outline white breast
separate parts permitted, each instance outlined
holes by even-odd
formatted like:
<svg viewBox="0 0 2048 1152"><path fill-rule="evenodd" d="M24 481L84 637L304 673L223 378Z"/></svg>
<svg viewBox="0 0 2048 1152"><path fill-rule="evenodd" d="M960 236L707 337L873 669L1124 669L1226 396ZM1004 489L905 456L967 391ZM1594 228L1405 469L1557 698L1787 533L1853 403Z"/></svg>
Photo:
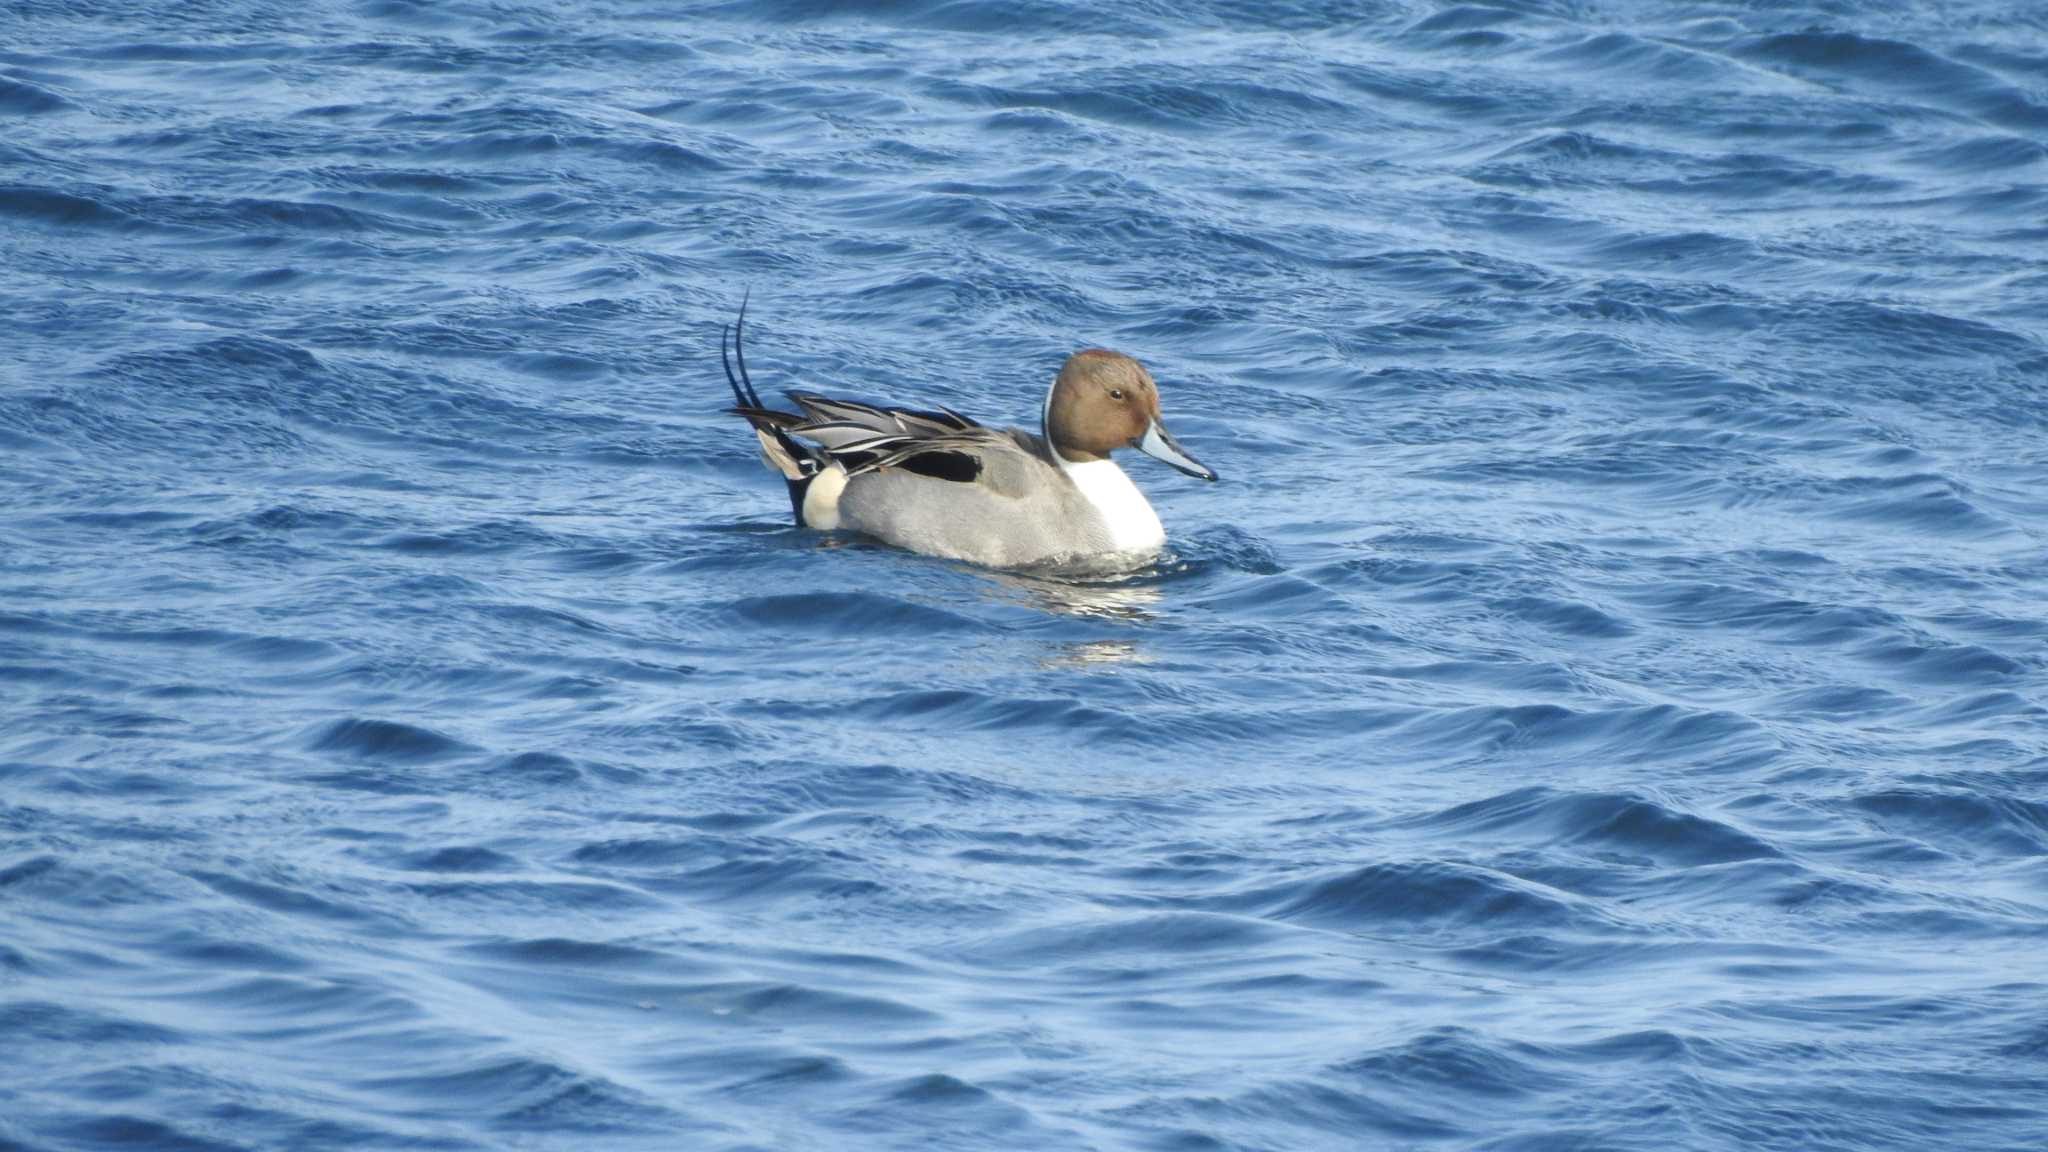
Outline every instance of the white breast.
<svg viewBox="0 0 2048 1152"><path fill-rule="evenodd" d="M1165 536L1161 522L1141 491L1112 460L1103 459L1083 463L1061 462L1067 475L1102 516L1110 531L1113 550L1121 552L1156 551L1164 545Z"/></svg>

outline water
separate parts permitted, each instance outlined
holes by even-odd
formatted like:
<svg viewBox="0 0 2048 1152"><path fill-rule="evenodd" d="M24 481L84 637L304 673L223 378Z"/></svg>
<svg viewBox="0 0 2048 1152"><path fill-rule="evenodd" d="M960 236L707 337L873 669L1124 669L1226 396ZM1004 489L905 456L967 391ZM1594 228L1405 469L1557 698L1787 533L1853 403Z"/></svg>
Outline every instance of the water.
<svg viewBox="0 0 2048 1152"><path fill-rule="evenodd" d="M11 3L0 18L0 1082L0 1148L2038 1149L2048 1135L2048 15L2024 3L1744 3L994 4L141 4ZM758 380L1026 420L1066 351L1105 343L1152 366L1179 438L1227 479L1210 486L1134 459L1173 539L1169 559L1121 582L1011 577L789 529L785 496L724 404L716 336L749 288Z"/></svg>

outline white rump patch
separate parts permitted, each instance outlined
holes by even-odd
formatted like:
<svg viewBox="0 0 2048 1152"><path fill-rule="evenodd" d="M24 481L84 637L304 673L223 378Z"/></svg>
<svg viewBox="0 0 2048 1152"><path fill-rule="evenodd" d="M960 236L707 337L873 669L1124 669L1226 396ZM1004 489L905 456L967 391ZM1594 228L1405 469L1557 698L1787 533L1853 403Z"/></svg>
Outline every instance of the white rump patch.
<svg viewBox="0 0 2048 1152"><path fill-rule="evenodd" d="M839 502L848 481L846 469L835 461L830 463L817 474L806 488L803 503L803 516L805 525L810 528L823 531L837 530L841 525Z"/></svg>

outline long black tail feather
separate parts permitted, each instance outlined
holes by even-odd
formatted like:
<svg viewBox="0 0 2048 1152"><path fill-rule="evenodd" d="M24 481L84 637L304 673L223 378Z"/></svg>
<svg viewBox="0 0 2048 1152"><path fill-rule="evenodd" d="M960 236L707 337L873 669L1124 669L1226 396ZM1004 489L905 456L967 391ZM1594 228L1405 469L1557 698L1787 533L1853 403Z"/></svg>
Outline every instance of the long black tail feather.
<svg viewBox="0 0 2048 1152"><path fill-rule="evenodd" d="M803 506L805 494L824 462L819 451L792 438L784 429L786 425L801 422L801 416L768 408L761 400L746 367L742 343L746 308L750 292L744 294L738 318L733 326L721 328L721 363L737 404L730 411L743 417L755 430L769 434L803 474L795 479L785 476L795 520L799 526L805 525ZM728 334L731 342L731 356L727 351ZM733 360L738 362L738 374L734 372Z"/></svg>
<svg viewBox="0 0 2048 1152"><path fill-rule="evenodd" d="M750 291L744 296L737 323L733 326L721 326L721 362L738 406L742 408L761 409L765 408L753 386L746 369L741 341L743 334L745 313ZM734 353L738 356L740 374L735 376L731 359L727 354L727 337L731 338Z"/></svg>

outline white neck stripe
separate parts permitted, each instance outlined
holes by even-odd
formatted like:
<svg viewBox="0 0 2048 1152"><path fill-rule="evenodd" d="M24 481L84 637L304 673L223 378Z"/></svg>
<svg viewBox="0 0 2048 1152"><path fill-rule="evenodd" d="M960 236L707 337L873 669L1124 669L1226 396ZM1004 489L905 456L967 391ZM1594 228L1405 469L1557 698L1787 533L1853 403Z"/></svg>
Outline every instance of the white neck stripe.
<svg viewBox="0 0 2048 1152"><path fill-rule="evenodd" d="M1064 471L1070 470L1073 466L1058 449L1052 435L1052 430L1050 425L1053 397L1059 383L1056 376L1053 384L1048 388L1042 408L1041 419L1041 431L1047 447L1055 463Z"/></svg>

